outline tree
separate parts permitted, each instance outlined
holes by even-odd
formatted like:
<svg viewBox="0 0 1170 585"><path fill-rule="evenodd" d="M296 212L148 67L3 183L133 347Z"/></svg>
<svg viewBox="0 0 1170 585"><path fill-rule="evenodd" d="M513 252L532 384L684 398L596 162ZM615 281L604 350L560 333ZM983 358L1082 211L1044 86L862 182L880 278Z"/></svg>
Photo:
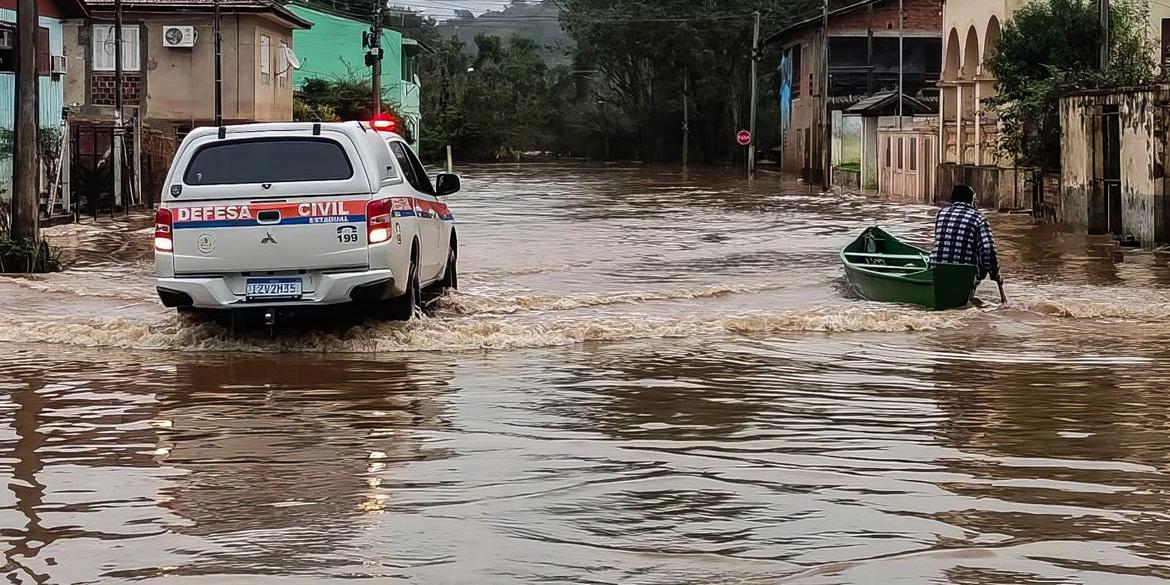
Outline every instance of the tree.
<svg viewBox="0 0 1170 585"><path fill-rule="evenodd" d="M298 121L320 121L369 120L373 115L371 100L372 90L370 78L361 78L352 70L349 75L332 79L308 78L295 93L294 108L294 119ZM382 111L399 118L398 112L402 105L382 100ZM409 128L402 124L399 131L407 141L413 141L414 137L409 134Z"/></svg>
<svg viewBox="0 0 1170 585"><path fill-rule="evenodd" d="M569 69L549 67L545 62L542 48L530 39L516 38L505 40L487 34L476 37L477 55L473 60L464 55L464 43L453 37L440 43L432 60L432 69L423 85L422 108L428 113L422 139L424 155L442 157L442 150L449 144L462 159L495 160L510 153L536 151L558 154L573 153L584 154L586 147L580 136L582 110L587 104L576 83L576 78Z"/></svg>
<svg viewBox="0 0 1170 585"><path fill-rule="evenodd" d="M1156 81L1155 44L1148 31L1149 5L1143 0L1116 0L1111 7L1112 40L1107 74L1101 74L1099 52L1101 33L1097 0L1036 0L1020 8L1007 25L988 65L997 78L999 94L987 102L997 110L1002 127L998 147L1005 155L1014 156L1024 165L1055 169L1060 163L1059 97L1075 89L1122 87L1146 85Z"/></svg>
<svg viewBox="0 0 1170 585"><path fill-rule="evenodd" d="M556 0L565 8L560 20L575 42L572 67L551 67L545 59L544 48L526 38L477 37L475 57L463 56L464 44L455 38L428 43L436 52L423 58L422 108L426 113L422 139L424 153L440 157L442 148L450 143L461 158L492 159L502 150L537 150L569 155L653 161L676 160L681 151L683 78L688 78L693 151L705 162L721 161L744 152L734 141L735 131L747 126L753 11L760 10L765 31L776 31L798 20L819 14L822 0ZM761 67L761 143L780 132L766 117L778 102L776 79L777 57L767 52ZM833 0L834 7L854 0Z"/></svg>
<svg viewBox="0 0 1170 585"><path fill-rule="evenodd" d="M565 0L564 24L577 44L576 69L595 71L598 98L619 114L633 131L626 141L637 145L637 156L647 162L677 156L681 137L683 78L688 79L693 143L703 160L712 162L740 152L732 137L747 124L753 11L760 11L764 31L774 31L819 12L819 0L723 0L717 3L688 0ZM770 87L769 73L776 70L775 55L769 55L761 65L761 87Z"/></svg>

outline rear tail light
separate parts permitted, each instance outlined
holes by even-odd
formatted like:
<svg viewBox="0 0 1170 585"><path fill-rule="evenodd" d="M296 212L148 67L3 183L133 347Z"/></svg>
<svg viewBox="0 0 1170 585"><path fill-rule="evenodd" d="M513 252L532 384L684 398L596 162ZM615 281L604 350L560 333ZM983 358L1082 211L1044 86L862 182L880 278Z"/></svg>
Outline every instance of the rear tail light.
<svg viewBox="0 0 1170 585"><path fill-rule="evenodd" d="M155 251L164 252L172 252L174 247L173 244L173 219L172 212L168 209L161 208L156 212L154 242Z"/></svg>
<svg viewBox="0 0 1170 585"><path fill-rule="evenodd" d="M369 244L377 244L390 240L392 235L391 217L392 213L392 204L390 199L382 199L369 202L367 206L367 240Z"/></svg>

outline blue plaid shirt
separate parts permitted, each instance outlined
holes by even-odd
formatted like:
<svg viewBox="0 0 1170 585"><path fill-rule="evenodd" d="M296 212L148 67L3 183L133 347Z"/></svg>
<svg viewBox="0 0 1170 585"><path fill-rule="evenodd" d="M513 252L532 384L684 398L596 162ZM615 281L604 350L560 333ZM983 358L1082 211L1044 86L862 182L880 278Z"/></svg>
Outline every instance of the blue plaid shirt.
<svg viewBox="0 0 1170 585"><path fill-rule="evenodd" d="M979 270L979 281L989 276L996 278L999 272L998 260L994 240L989 222L979 210L967 203L955 202L940 210L937 216L935 228L935 241L931 255L931 262L936 264L945 263L959 263L976 265Z"/></svg>

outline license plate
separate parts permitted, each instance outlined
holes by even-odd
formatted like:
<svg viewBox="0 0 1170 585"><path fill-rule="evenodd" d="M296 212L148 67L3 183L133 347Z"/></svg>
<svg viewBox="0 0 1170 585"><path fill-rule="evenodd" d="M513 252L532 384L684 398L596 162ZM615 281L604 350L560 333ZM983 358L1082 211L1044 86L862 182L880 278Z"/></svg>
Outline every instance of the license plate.
<svg viewBox="0 0 1170 585"><path fill-rule="evenodd" d="M298 278L264 278L260 279L246 279L246 297L251 298L299 298L302 294L302 280Z"/></svg>

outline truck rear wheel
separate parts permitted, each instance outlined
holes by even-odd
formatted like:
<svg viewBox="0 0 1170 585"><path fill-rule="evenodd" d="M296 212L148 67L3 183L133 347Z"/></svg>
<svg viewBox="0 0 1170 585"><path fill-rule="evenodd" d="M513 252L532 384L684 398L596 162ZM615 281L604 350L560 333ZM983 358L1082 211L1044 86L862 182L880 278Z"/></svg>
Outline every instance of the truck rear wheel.
<svg viewBox="0 0 1170 585"><path fill-rule="evenodd" d="M443 280L441 282L440 291L443 292L458 290L457 251L453 243L450 248Z"/></svg>
<svg viewBox="0 0 1170 585"><path fill-rule="evenodd" d="M412 259L408 273L406 290L404 294L389 301L388 318L399 321L408 321L412 319L417 311L421 306L421 302L419 282L417 263Z"/></svg>

